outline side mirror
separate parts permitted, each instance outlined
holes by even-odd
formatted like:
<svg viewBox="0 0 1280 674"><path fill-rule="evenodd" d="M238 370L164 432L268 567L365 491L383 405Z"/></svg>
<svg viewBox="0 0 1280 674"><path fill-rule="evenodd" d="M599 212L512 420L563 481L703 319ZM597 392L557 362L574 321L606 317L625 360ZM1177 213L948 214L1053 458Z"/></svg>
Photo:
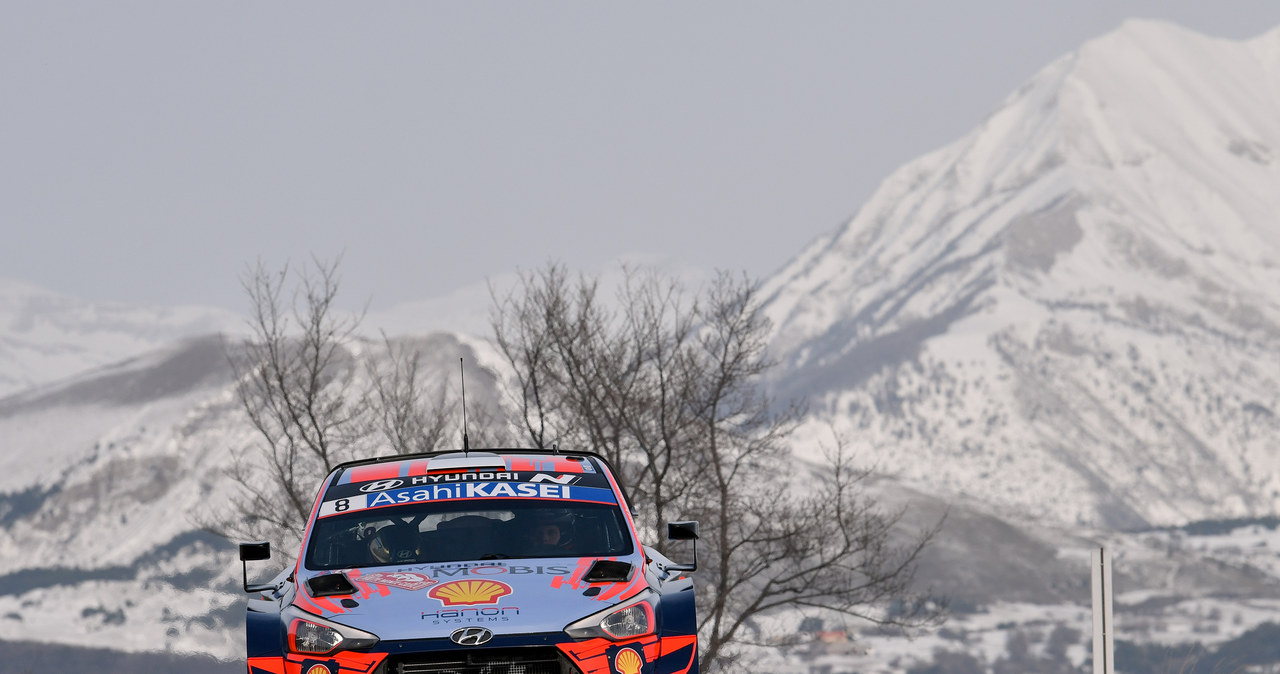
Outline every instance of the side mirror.
<svg viewBox="0 0 1280 674"><path fill-rule="evenodd" d="M667 527L667 538L672 541L683 540L693 540L693 562L689 564L677 564L666 567L671 570L684 571L695 571L697 567L697 553L696 542L699 537L698 532L698 521L683 521L679 522L668 522Z"/></svg>
<svg viewBox="0 0 1280 674"><path fill-rule="evenodd" d="M667 524L667 536L669 540L696 540L699 538L698 531L698 522L694 521L684 521L680 522L671 522Z"/></svg>
<svg viewBox="0 0 1280 674"><path fill-rule="evenodd" d="M252 543L243 543L239 545L239 557L242 562L243 580L243 588L248 593L261 592L276 589L274 584L263 584L249 585L247 575L247 562L266 560L270 558L270 542L254 542Z"/></svg>
<svg viewBox="0 0 1280 674"><path fill-rule="evenodd" d="M239 557L242 562L266 560L270 558L270 542L255 542L253 543L243 543L239 545Z"/></svg>

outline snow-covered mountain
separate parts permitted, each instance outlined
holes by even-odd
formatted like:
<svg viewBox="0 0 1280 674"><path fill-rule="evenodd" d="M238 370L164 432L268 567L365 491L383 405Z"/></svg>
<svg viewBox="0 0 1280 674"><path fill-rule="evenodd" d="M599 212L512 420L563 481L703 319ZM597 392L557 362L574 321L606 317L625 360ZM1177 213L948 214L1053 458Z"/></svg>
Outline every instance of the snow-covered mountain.
<svg viewBox="0 0 1280 674"><path fill-rule="evenodd" d="M0 279L0 397L41 384L49 383L169 345L183 338L222 332L240 334L246 331L244 318L232 312L208 307L157 307L93 303L17 281Z"/></svg>
<svg viewBox="0 0 1280 674"><path fill-rule="evenodd" d="M1280 28L1245 43L1209 38L1163 22L1133 21L1048 66L1010 97L971 134L894 172L844 228L812 244L766 284L775 348L781 360L778 395L812 400L816 434L830 424L850 435L875 466L936 493L979 496L987 502L1064 521L1128 527L1270 513L1280 506L1280 267Z"/></svg>
<svg viewBox="0 0 1280 674"><path fill-rule="evenodd" d="M1118 615L1127 606L1152 624L1203 624L1214 610L1221 640L1237 635L1280 609L1279 535L1254 523L1240 538L1228 527L1194 543L1181 531L1121 531L1215 517L1276 514L1280 493L1280 210L1280 29L1244 43L1210 39L1167 24L1134 21L1052 64L1011 97L970 135L897 171L845 227L813 243L765 284L778 367L774 395L812 403L800 439L828 443L833 426L879 471L874 493L890 506L907 505L909 525L929 526L946 510L948 525L922 562L921 579L969 607L967 647L1000 653L1011 621L1080 623L1087 597L1087 549L1103 542L1117 551ZM237 493L224 474L233 454L257 440L235 401L221 332L243 333L242 319L197 309L102 308L15 283L0 284L0 397L0 453L0 640L54 641L136 651L171 647L233 657L242 652L240 577L229 543L200 531L201 517L228 507ZM399 307L369 317L365 326L398 335L450 325L483 329L489 289L476 286L442 300ZM416 338L441 378L451 375L460 355L493 373L499 369L489 345L473 335L433 334ZM873 652L857 671L901 671L929 651L919 643L895 646L872 634ZM468 373L468 396L497 398ZM1073 645L1070 658L1078 664L1086 649Z"/></svg>
<svg viewBox="0 0 1280 674"><path fill-rule="evenodd" d="M243 654L243 609L239 570L231 544L203 528L232 510L241 488L226 474L235 457L259 440L236 398L224 337L209 336L181 341L141 357L0 400L0 639L58 642L131 651L164 650L204 652L228 659ZM398 340L398 345L421 350L427 380L449 381L461 356L476 368L468 377L468 404L474 411L495 400L494 384L484 365L493 354L480 341L444 333ZM379 343L355 345L378 357Z"/></svg>

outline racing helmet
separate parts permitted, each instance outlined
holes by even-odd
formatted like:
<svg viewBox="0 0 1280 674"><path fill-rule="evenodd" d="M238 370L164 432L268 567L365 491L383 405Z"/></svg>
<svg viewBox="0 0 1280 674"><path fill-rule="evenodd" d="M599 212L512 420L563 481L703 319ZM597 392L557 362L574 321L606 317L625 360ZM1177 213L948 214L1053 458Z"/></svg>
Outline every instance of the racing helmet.
<svg viewBox="0 0 1280 674"><path fill-rule="evenodd" d="M556 549L564 549L571 545L574 534L574 515L566 509L555 509L539 509L525 514L519 518L521 528L536 547ZM548 534L547 529L553 529L555 534Z"/></svg>
<svg viewBox="0 0 1280 674"><path fill-rule="evenodd" d="M377 531L369 541L369 550L374 559L381 563L392 563L411 562L416 560L420 543L420 539L414 527L403 524L392 524L383 527Z"/></svg>

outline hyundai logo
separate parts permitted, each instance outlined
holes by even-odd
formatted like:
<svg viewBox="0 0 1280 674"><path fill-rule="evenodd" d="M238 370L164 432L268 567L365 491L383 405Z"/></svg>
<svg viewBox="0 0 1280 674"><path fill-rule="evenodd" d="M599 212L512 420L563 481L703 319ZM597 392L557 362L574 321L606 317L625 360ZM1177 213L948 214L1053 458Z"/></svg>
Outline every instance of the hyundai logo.
<svg viewBox="0 0 1280 674"><path fill-rule="evenodd" d="M402 485L404 481L397 479L387 479L368 483L360 487L360 491L366 493L393 489Z"/></svg>
<svg viewBox="0 0 1280 674"><path fill-rule="evenodd" d="M467 646L476 646L484 644L491 640L494 636L492 632L486 628L474 627L461 628L450 634L450 640L457 644Z"/></svg>

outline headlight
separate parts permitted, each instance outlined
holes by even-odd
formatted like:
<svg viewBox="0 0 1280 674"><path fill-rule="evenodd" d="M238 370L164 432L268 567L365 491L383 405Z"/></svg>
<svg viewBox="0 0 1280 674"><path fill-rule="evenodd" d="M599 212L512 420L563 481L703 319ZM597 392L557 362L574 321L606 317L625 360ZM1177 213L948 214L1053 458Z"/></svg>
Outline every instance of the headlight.
<svg viewBox="0 0 1280 674"><path fill-rule="evenodd" d="M313 655L326 655L339 650L345 650L367 648L377 644L379 639L376 635L330 621L303 611L294 606L289 606L282 613L282 618L287 627L288 650L295 653Z"/></svg>
<svg viewBox="0 0 1280 674"><path fill-rule="evenodd" d="M649 634L656 632L655 610L656 598L652 592L647 591L618 606L614 606L575 622L565 628L565 632L575 639L603 638L619 641Z"/></svg>
<svg viewBox="0 0 1280 674"><path fill-rule="evenodd" d="M337 649L344 639L343 635L337 630L305 619L295 618L290 625L290 650L297 653L320 654L326 654Z"/></svg>
<svg viewBox="0 0 1280 674"><path fill-rule="evenodd" d="M653 609L647 602L642 602L619 610L608 615L600 624L600 628L614 639L625 639L643 635L652 632L654 628Z"/></svg>

